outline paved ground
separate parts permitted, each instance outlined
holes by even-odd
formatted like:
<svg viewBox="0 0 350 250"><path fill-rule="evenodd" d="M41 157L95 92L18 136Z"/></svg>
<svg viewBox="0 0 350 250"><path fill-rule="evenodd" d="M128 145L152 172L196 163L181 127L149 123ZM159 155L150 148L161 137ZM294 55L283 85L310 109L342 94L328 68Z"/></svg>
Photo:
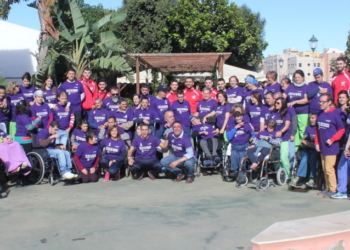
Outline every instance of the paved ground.
<svg viewBox="0 0 350 250"><path fill-rule="evenodd" d="M0 200L0 245L1 250L16 249L127 249L165 249L169 250L190 249L250 249L250 239L274 222L327 214L349 210L350 200L339 201L321 198L316 195L317 191L299 192L288 191L286 187L272 187L258 192L248 187L236 188L234 184L222 182L220 175L197 178L193 184L173 183L168 179L152 181L147 178L141 181L123 179L117 182L86 184L71 186L64 186L60 183L52 187L47 185L12 188L8 198Z"/></svg>

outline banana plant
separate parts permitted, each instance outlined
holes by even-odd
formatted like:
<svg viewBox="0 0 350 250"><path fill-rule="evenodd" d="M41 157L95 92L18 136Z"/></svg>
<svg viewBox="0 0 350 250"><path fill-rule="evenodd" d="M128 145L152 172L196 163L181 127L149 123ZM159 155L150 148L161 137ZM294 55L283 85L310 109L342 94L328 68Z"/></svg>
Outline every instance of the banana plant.
<svg viewBox="0 0 350 250"><path fill-rule="evenodd" d="M59 40L50 37L43 42L42 46L47 46L48 50L47 54L41 65L40 69L37 75L37 81L42 83L46 75L54 73L55 65L59 59L63 59L68 67L75 69L78 77L82 75L84 68L90 64L98 66L103 69L118 71L127 77L130 82L134 82L134 72L122 56L126 52L119 44L119 34L112 31L107 31L100 33L99 38L95 41L92 39L93 35L97 30L110 22L114 24L121 22L126 18L126 14L110 14L105 16L95 23L91 25L84 20L76 0L68 0L69 7L68 14L63 10L57 2L52 7L52 12L58 26L59 36ZM101 57L90 59L90 54L95 48L99 48L104 53ZM65 21L67 16L71 18L72 28L68 28Z"/></svg>

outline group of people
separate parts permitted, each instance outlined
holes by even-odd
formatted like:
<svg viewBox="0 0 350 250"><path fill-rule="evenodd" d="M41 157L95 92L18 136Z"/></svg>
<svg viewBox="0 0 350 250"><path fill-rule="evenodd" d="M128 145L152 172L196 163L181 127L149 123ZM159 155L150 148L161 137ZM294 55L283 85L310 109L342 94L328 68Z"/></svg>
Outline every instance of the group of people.
<svg viewBox="0 0 350 250"><path fill-rule="evenodd" d="M280 146L280 155L281 165L286 172L288 180L293 187L304 181L306 186L313 187L316 173L316 161L321 160L327 188L318 194L324 197L339 198L347 198L347 188L349 169L350 142L348 138L350 121L349 103L350 73L345 69L346 65L344 58L340 57L337 61L337 73L331 83L324 82L322 69L316 68L313 72L315 81L306 84L304 72L300 70L295 71L292 79L284 78L278 84L276 72L271 71L266 74L267 81L265 85L260 84L252 75L246 76L243 87L236 76L230 77L228 89L224 79L218 79L216 89L211 77L206 77L203 90L196 89L192 77L185 78L185 89L180 90L178 81L174 80L169 84L170 90L162 85L157 88L155 97L150 94L149 84L141 84L141 94L134 94L131 105L119 95L119 89L113 86L108 93L106 79L99 79L98 84L91 79L91 70L85 69L81 78L77 80L73 69L67 72L67 80L58 87L54 86L52 77L48 76L41 90L30 85L30 75L26 73L23 77L21 85L11 81L6 88L0 86L0 133L4 138L8 134L24 147L26 154L32 150L33 144L46 148L51 156L58 159L62 176L68 179L79 177L71 172L72 157L84 182L93 182L98 180L96 171L99 166L103 168L105 181L120 178L120 170L125 164L125 159L136 179L141 180L146 172L150 179L154 180L158 174L168 172L174 175L174 181L179 182L185 178L187 183L194 182L194 170L197 155L203 153L204 164L210 165L220 164L222 159L218 155L219 141L226 141L231 144L230 167L232 177L237 176L242 159L246 154L252 162L249 171L256 171L272 146ZM297 149L300 153L301 159L297 174L292 178L290 169ZM164 157L160 156L166 149L172 153ZM194 145L193 137L198 138L198 146ZM36 134L36 142L32 142L32 134Z"/></svg>

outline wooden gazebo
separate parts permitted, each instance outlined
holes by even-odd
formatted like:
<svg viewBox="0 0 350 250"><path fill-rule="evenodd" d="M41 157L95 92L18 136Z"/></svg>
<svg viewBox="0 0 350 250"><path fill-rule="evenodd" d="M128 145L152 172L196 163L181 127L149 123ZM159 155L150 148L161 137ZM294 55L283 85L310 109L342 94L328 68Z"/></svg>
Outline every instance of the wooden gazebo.
<svg viewBox="0 0 350 250"><path fill-rule="evenodd" d="M217 67L221 78L224 74L223 70L224 62L230 57L232 53L220 52L217 53L171 53L149 54L129 54L127 55L136 60L136 91L139 95L140 91L140 64L144 65L147 68L158 69L162 72L206 72L211 71Z"/></svg>

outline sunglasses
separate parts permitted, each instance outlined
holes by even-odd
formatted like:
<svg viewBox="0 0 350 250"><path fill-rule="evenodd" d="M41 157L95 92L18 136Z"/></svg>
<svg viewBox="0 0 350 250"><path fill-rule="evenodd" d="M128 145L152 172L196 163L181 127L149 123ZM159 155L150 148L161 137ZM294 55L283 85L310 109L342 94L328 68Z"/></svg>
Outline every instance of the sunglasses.
<svg viewBox="0 0 350 250"><path fill-rule="evenodd" d="M118 96L118 94L110 94L113 96Z"/></svg>

